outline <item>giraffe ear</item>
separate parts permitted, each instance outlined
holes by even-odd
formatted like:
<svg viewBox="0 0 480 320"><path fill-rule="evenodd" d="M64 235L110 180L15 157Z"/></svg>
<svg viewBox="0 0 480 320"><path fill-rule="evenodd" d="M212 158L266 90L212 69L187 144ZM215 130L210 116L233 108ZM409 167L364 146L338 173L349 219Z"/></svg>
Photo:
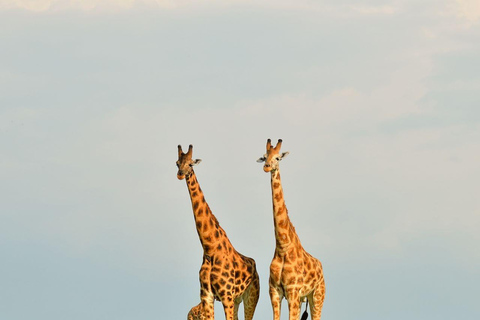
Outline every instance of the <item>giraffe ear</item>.
<svg viewBox="0 0 480 320"><path fill-rule="evenodd" d="M192 164L193 165L197 165L203 160L199 159L195 159Z"/></svg>
<svg viewBox="0 0 480 320"><path fill-rule="evenodd" d="M260 158L255 161L259 163L265 162L266 158L267 157L264 156L260 157Z"/></svg>
<svg viewBox="0 0 480 320"><path fill-rule="evenodd" d="M289 154L288 150L287 152L283 152L280 157L280 161L281 160Z"/></svg>

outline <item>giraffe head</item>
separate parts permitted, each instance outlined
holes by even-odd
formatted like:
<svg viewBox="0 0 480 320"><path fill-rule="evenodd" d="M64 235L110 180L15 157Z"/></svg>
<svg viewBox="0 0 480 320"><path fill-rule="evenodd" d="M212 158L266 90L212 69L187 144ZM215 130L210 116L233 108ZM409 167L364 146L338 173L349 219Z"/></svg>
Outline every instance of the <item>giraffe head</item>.
<svg viewBox="0 0 480 320"><path fill-rule="evenodd" d="M185 177L185 176L189 176L193 171L193 166L199 164L201 161L201 159L197 159L193 160L192 157L193 145L189 145L189 149L188 149L187 153L183 153L181 145L178 145L178 159L176 163L177 167L178 167L177 178L182 181Z"/></svg>
<svg viewBox="0 0 480 320"><path fill-rule="evenodd" d="M257 162L262 163L260 162L265 162L263 168L265 172L269 172L273 171L278 170L279 164L280 161L289 154L288 150L287 152L280 153L281 143L282 145L282 141L283 140L279 139L277 144L274 148L271 144L271 140L269 138L267 141L266 149L266 153L262 157L257 160Z"/></svg>

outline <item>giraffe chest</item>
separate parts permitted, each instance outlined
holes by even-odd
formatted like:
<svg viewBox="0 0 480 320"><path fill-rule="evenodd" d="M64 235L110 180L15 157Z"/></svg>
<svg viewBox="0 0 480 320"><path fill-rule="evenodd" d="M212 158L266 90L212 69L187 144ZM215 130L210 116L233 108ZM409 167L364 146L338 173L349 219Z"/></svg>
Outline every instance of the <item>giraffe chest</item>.
<svg viewBox="0 0 480 320"><path fill-rule="evenodd" d="M214 295L219 301L227 297L237 297L242 294L250 283L252 279L251 271L249 267L241 258L235 257L230 257L227 259L223 258L223 259L216 258L211 269L210 278L211 288Z"/></svg>
<svg viewBox="0 0 480 320"><path fill-rule="evenodd" d="M282 255L276 255L272 261L270 272L270 281L272 285L282 290L286 295L289 290L298 290L300 295L304 296L313 290L315 281L312 275L311 264L302 253L297 253L294 249Z"/></svg>
<svg viewBox="0 0 480 320"><path fill-rule="evenodd" d="M222 300L222 297L233 294L232 288L234 288L234 271L233 269L229 271L213 267L210 278L211 288L214 295L217 300Z"/></svg>

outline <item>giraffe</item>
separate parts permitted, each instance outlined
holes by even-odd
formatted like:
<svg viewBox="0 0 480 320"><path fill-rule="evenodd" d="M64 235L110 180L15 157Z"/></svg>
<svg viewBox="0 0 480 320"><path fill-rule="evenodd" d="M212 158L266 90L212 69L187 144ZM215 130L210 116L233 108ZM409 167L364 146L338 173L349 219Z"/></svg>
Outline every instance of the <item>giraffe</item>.
<svg viewBox="0 0 480 320"><path fill-rule="evenodd" d="M187 316L187 320L203 320L202 318L203 312L202 305L201 301L199 304L193 307L192 307Z"/></svg>
<svg viewBox="0 0 480 320"><path fill-rule="evenodd" d="M267 139L266 154L256 161L265 163L263 167L264 171L271 174L271 182L274 224L276 243L274 255L270 266L269 293L273 310L274 320L280 320L281 302L284 296L288 302L289 314L289 320L299 320L301 303L307 299L310 306L310 310L313 320L319 320L321 316L321 311L325 295L325 286L321 262L304 250L292 224L289 218L283 195L283 191L280 177L279 162L290 153L288 152L279 153L282 142L281 138L274 148L271 144L271 140Z"/></svg>
<svg viewBox="0 0 480 320"><path fill-rule="evenodd" d="M259 279L254 259L245 256L236 251L206 202L192 166L201 163L200 159L192 159L193 145L189 146L188 152L184 154L179 144L178 149L178 160L176 164L178 168L177 178L181 181L185 178L191 201L197 231L203 250L203 262L199 272L199 278L201 287L200 292L201 301L200 306L193 307L191 311L192 319L195 314L200 314L201 320L214 320L214 299L220 301L224 308L226 320L238 320L238 310L240 302L244 302L244 310L245 320L252 320L259 297Z"/></svg>

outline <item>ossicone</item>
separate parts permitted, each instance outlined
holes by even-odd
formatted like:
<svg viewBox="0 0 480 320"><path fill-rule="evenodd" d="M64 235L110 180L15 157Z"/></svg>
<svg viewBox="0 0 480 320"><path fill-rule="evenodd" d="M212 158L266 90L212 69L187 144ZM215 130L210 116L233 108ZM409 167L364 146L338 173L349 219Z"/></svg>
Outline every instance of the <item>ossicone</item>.
<svg viewBox="0 0 480 320"><path fill-rule="evenodd" d="M183 153L181 145L178 145L178 156L180 157Z"/></svg>

